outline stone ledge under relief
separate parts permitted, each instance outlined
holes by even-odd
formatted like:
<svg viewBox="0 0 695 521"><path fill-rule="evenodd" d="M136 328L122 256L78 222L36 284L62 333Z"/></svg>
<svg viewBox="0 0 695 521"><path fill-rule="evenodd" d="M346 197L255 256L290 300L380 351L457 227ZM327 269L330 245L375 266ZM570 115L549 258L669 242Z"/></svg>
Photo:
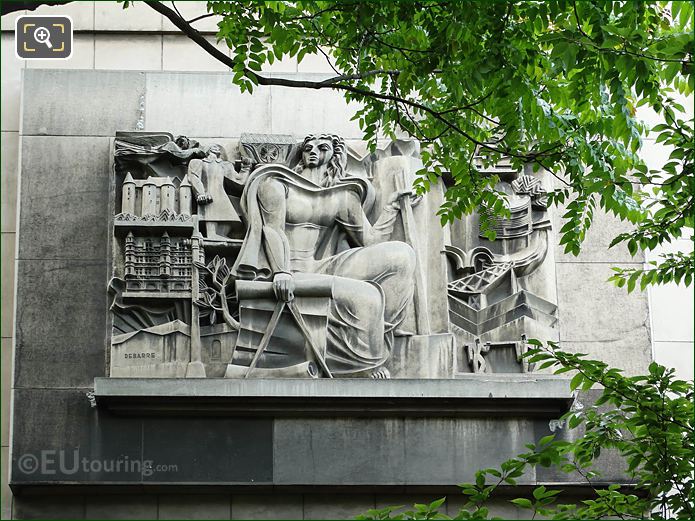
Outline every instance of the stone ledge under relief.
<svg viewBox="0 0 695 521"><path fill-rule="evenodd" d="M574 399L569 387L569 378L550 375L487 375L469 374L456 379L401 380L339 379L302 380L294 379L233 379L95 378L95 395L97 406L120 414L212 414L242 416L414 416L526 416L556 418L568 410Z"/></svg>

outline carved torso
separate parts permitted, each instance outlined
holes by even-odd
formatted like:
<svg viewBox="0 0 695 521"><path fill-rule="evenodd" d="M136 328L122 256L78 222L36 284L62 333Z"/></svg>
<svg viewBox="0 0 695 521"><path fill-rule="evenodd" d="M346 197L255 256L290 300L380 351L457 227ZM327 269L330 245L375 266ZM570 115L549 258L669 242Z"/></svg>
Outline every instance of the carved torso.
<svg viewBox="0 0 695 521"><path fill-rule="evenodd" d="M207 158L203 160L194 160L191 162L200 161L200 165L202 181L208 193L213 198L211 204L201 206L200 210L201 220L220 221L231 220L236 214L228 197L224 187L224 181L226 177L233 169L232 163L220 160L212 160Z"/></svg>
<svg viewBox="0 0 695 521"><path fill-rule="evenodd" d="M310 272L314 261L335 253L337 234L357 225L361 216L355 216L356 211L362 213L359 196L352 187L337 186L317 192L309 193L295 186L286 185L287 203L285 221L285 231L290 247L291 268L293 272Z"/></svg>

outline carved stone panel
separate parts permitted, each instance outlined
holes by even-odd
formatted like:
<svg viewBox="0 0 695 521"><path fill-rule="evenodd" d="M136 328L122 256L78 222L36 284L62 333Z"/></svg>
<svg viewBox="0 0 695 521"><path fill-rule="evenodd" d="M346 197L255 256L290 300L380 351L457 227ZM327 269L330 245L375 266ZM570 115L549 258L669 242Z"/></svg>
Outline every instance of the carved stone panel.
<svg viewBox="0 0 695 521"><path fill-rule="evenodd" d="M497 219L491 224L496 236L495 240L488 240L481 231L479 215L468 216L453 225L451 231L451 244L445 248L449 263L449 313L452 331L456 335L457 345L458 372L525 372L532 370L520 355L527 350L526 338L553 340L558 339L554 267L550 242L551 226L547 208L547 199L543 174L515 170L509 160L503 160L491 166L485 166L480 159L477 166L482 175L496 175L499 179L496 189L507 195L510 218Z"/></svg>
<svg viewBox="0 0 695 521"><path fill-rule="evenodd" d="M109 287L112 321L110 375L125 377L214 377L237 378L278 377L317 378L358 377L385 378L453 378L455 370L455 343L447 322L445 236L434 215L441 191L421 197L410 188L421 165L417 143L397 142L364 158L351 153L342 138L331 134L311 135L298 140L290 136L243 134L237 151L165 133L117 133L114 150L112 269Z"/></svg>

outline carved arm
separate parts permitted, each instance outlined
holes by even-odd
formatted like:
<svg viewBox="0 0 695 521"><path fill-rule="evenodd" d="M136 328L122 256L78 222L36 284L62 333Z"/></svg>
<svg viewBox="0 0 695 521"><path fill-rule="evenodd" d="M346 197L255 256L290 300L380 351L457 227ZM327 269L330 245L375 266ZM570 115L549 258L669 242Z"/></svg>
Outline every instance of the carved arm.
<svg viewBox="0 0 695 521"><path fill-rule="evenodd" d="M394 192L384 207L376 222L372 225L367 218L362 207L360 198L356 193L350 192L347 197L346 211L338 218L338 222L343 226L351 241L356 246L366 246L383 242L390 240L400 209L399 202L402 197L410 196L410 193Z"/></svg>
<svg viewBox="0 0 695 521"><path fill-rule="evenodd" d="M190 161L188 167L187 178L191 184L193 191L199 204L206 204L212 202L212 197L208 194L202 181L202 174L203 164L202 160L194 159Z"/></svg>
<svg viewBox="0 0 695 521"><path fill-rule="evenodd" d="M271 269L274 275L273 282L273 288L278 298L284 301L289 301L293 299L294 284L290 270L290 249L289 242L285 233L286 201L285 188L283 184L273 179L266 179L258 188L258 201L263 223L263 246Z"/></svg>

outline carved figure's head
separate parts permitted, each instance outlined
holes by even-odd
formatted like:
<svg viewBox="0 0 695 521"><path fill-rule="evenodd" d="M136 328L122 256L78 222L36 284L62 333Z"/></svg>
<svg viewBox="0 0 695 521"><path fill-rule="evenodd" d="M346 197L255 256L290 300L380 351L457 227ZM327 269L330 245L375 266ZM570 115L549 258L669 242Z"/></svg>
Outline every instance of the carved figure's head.
<svg viewBox="0 0 695 521"><path fill-rule="evenodd" d="M181 135L175 139L175 142L180 148L185 150L190 148L191 144L190 140L187 136Z"/></svg>
<svg viewBox="0 0 695 521"><path fill-rule="evenodd" d="M181 136L177 136L174 142L180 148L184 150L192 149L201 147L199 142L184 135L179 135Z"/></svg>
<svg viewBox="0 0 695 521"><path fill-rule="evenodd" d="M226 161L227 159L227 155L225 149L219 144L212 144L208 149L208 156L214 155L218 158Z"/></svg>
<svg viewBox="0 0 695 521"><path fill-rule="evenodd" d="M336 135L328 134L312 135L307 135L301 146L301 158L299 163L296 168L297 173L302 173L306 168L319 170L320 174L319 184L323 187L327 187L335 185L338 180L344 176L347 163L346 147L343 138Z"/></svg>

